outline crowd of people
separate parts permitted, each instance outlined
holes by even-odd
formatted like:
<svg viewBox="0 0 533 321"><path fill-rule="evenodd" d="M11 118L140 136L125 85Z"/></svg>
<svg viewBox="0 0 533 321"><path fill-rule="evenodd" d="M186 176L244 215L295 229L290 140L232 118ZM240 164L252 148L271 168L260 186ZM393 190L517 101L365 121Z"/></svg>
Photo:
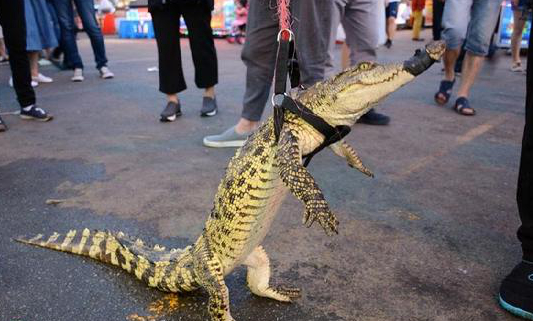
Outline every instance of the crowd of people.
<svg viewBox="0 0 533 321"><path fill-rule="evenodd" d="M44 51L54 60L63 52L62 68L73 70L72 82L84 81L83 64L76 43L77 28L74 22L74 5L91 42L97 68L102 79L113 78L113 73L108 69L103 36L95 18L93 0L0 0L0 19L7 52L0 47L0 63L9 60L12 72L12 81L21 109L21 118L43 121L50 121L53 116L37 106L33 86L54 81L39 72L39 55ZM395 34L399 0L376 1L372 0L291 0L291 11L301 76L300 85L304 89L324 79L333 67L332 56L338 25L342 24L345 31L349 65L354 66L363 61L376 61L379 40L378 23L386 23L386 48L392 48ZM174 122L181 114L180 93L186 89L182 67L178 20L183 17L187 27L195 71L195 85L204 90L200 114L207 117L216 116L218 109L214 87L219 83L217 55L210 23L214 0L149 0L148 5L153 21L159 61L159 89L168 99L159 118L163 122ZM436 104L443 105L449 103L457 76L457 62L463 50L465 56L460 66L461 76L453 108L459 115L472 116L477 112L469 102L470 92L487 54L500 11L501 0L434 0L434 15L433 38L445 40L447 47L443 60L444 73L434 97ZM241 115L236 124L219 134L204 137L203 144L209 147L235 147L243 145L245 140L258 126L269 97L273 78L279 28L276 18L277 8L266 0L253 0L248 2L238 1L237 10L238 19L232 36L235 41L242 42L246 25L246 37L241 56L246 69L246 81ZM532 101L532 63L528 67L527 117L520 176L518 201L522 223L519 233L524 255L523 260L503 282L500 292L500 302L507 309L519 315L533 318L533 182ZM520 55L521 37L525 19L525 0L513 0L515 27L511 49L513 71L523 71ZM425 0L412 0L413 40L419 42ZM360 121L371 125L387 125L390 118L371 109ZM7 130L6 124L0 118L0 131Z"/></svg>
<svg viewBox="0 0 533 321"><path fill-rule="evenodd" d="M53 79L42 74L39 70L39 61L42 54L59 65L63 69L73 69L72 81L79 82L84 81L82 60L77 47L76 36L78 29L74 19L76 12L82 23L83 29L89 36L93 50L97 68L102 79L109 79L115 77L107 66L107 59L105 51L104 38L95 16L93 0L18 0L14 1L2 0L0 4L0 63L9 62L13 74L8 83L15 89L21 109L20 114L22 119L42 121L46 122L52 120L53 116L37 105L34 88L43 83L52 83ZM5 123L0 117L0 132L8 129Z"/></svg>

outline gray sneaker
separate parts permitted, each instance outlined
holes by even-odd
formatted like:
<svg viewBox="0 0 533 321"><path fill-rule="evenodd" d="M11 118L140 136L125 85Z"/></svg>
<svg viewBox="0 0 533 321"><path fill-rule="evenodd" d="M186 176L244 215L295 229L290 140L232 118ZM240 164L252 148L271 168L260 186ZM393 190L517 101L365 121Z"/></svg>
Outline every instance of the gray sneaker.
<svg viewBox="0 0 533 321"><path fill-rule="evenodd" d="M204 97L203 98L203 99L201 111L201 116L204 117L208 117L215 116L217 112L218 108L217 107L216 98Z"/></svg>
<svg viewBox="0 0 533 321"><path fill-rule="evenodd" d="M237 133L234 126L224 132L218 135L206 136L203 140L203 144L208 147L220 148L227 147L239 147L243 146L247 138L252 132L249 132L241 134Z"/></svg>
<svg viewBox="0 0 533 321"><path fill-rule="evenodd" d="M181 110L180 103L168 102L168 103L161 115L160 121L163 122L170 122L175 121L178 116L181 116Z"/></svg>

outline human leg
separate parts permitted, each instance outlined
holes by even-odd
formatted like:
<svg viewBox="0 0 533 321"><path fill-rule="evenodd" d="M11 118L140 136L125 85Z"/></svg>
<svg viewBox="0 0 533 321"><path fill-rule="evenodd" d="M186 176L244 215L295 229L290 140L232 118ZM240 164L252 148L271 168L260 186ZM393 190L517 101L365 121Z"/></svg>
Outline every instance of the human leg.
<svg viewBox="0 0 533 321"><path fill-rule="evenodd" d="M96 68L100 70L102 67L107 66L108 61L106 55L104 42L104 38L95 16L94 4L94 0L74 0L76 7L78 13L82 21L83 27L90 39L95 59L96 64Z"/></svg>
<svg viewBox="0 0 533 321"><path fill-rule="evenodd" d="M377 16L378 11L377 2L373 0L349 0L345 8L344 15L342 19L342 24L346 32L346 42L350 50L350 62L352 66L362 61L374 61L377 59L378 33L376 24L379 20Z"/></svg>
<svg viewBox="0 0 533 321"><path fill-rule="evenodd" d="M457 94L458 99L463 98L467 100L469 96L470 90L475 81L480 70L486 55L487 55L490 43L490 39L498 18L500 7L500 1L494 0L475 1L472 6L471 17L468 28L465 45L466 55L462 67L462 74L460 86ZM467 115L474 115L474 109L467 106L468 108L461 108L460 104L456 103L455 109L462 114Z"/></svg>
<svg viewBox="0 0 533 321"><path fill-rule="evenodd" d="M181 113L179 101L177 94L186 89L186 85L182 68L180 43L179 34L179 24L181 13L176 7L172 8L155 9L151 11L152 19L158 52L159 70L159 90L167 96L167 105L165 109L161 114L161 121L174 121Z"/></svg>
<svg viewBox="0 0 533 321"><path fill-rule="evenodd" d="M502 307L514 314L527 319L533 320L533 51L529 51L528 54L525 125L522 143L522 148L518 181L517 190L517 201L521 224L517 234L522 246L522 260L502 282L499 294L499 301ZM533 46L532 38L530 36L529 47Z"/></svg>
<svg viewBox="0 0 533 321"><path fill-rule="evenodd" d="M27 107L35 104L35 93L31 85L31 74L28 56L26 50L26 33L24 9L24 1L0 0L0 24L2 25L6 47L10 55L9 61L13 77L14 88L16 92L18 101L21 107Z"/></svg>
<svg viewBox="0 0 533 321"><path fill-rule="evenodd" d="M435 95L435 101L440 105L447 103L450 97L453 85L455 81L455 70L454 68L466 35L468 27L468 22L470 18L470 12L472 5L472 0L448 0L444 9L442 20L442 25L444 29L442 32L442 38L446 43L446 50L443 57L444 72L444 76L438 91Z"/></svg>
<svg viewBox="0 0 533 321"><path fill-rule="evenodd" d="M65 56L65 60L68 61L73 69L83 69L83 64L78 49L76 41L76 36L77 28L74 21L72 0L53 0L54 7L55 7L58 20L61 31L61 40L60 42L63 48Z"/></svg>
<svg viewBox="0 0 533 321"><path fill-rule="evenodd" d="M195 68L195 82L198 87L205 89L204 96L213 99L215 98L215 86L218 82L218 67L216 51L214 43L211 25L211 12L209 7L200 5L190 6L182 5L181 10L189 32L189 38L193 61Z"/></svg>
<svg viewBox="0 0 533 321"><path fill-rule="evenodd" d="M433 23L432 27L433 39L434 40L436 41L441 39L442 23L442 18L444 7L444 1L442 0L436 0L434 1L433 2Z"/></svg>
<svg viewBox="0 0 533 321"><path fill-rule="evenodd" d="M416 10L412 13L414 18L413 23L413 27L412 32L413 30L413 35L412 39L416 41L421 41L424 39L420 38L420 34L422 26L423 18L423 12L420 10Z"/></svg>
<svg viewBox="0 0 533 321"><path fill-rule="evenodd" d="M526 22L526 18L522 12L519 9L513 10L513 22L514 20L513 30L511 38L511 43L512 65L511 70L519 72L523 71L521 64L520 52L521 46L523 29Z"/></svg>

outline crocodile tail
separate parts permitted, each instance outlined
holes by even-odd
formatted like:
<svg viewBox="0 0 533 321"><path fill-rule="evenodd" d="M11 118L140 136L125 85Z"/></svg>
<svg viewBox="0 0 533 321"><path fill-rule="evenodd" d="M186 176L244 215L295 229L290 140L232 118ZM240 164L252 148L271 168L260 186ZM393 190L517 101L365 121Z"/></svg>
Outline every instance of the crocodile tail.
<svg viewBox="0 0 533 321"><path fill-rule="evenodd" d="M127 247L122 244L119 239L122 233L115 234L105 231L101 231L85 229L81 231L77 230L71 230L65 234L55 233L48 237L40 234L32 238L20 237L15 239L16 241L41 247L90 257L99 261L117 266L133 274L139 279L148 283L148 280L154 270L155 264L143 256L135 254ZM139 239L138 243L143 243Z"/></svg>

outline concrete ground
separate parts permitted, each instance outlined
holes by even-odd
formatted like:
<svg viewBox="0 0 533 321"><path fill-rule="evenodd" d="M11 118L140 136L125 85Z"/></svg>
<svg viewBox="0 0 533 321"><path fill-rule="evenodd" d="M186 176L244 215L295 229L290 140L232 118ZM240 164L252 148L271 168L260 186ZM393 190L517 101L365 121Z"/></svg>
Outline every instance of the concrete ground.
<svg viewBox="0 0 533 321"><path fill-rule="evenodd" d="M303 287L303 297L292 305L252 296L245 286L245 269L239 268L227 277L233 317L238 320L353 320L376 321L407 320L515 320L496 304L499 282L521 258L515 232L519 224L515 196L524 113L525 75L509 72L510 60L503 52L486 64L472 92L471 102L479 113L474 117L462 117L448 107L436 107L432 100L442 73L439 63L382 103L378 110L390 115L393 122L384 128L356 124L348 139L377 177L368 179L327 150L315 157L309 168L339 219L340 235L328 238L318 226L307 229L301 224L303 206L291 196L286 200L264 244L272 260L274 280ZM79 41L87 66L84 83L70 83L71 73L44 66L41 71L56 81L37 88L39 104L57 117L52 123L30 123L8 113L18 110L13 90L7 86L9 67L0 66L0 112L11 129L0 135L0 321L91 320L206 320L207 295L202 291L188 295L173 296L149 288L122 270L92 260L15 243L12 237L81 228L121 230L150 242L181 248L196 239L210 210L217 185L234 150L205 148L200 144L204 135L220 133L239 118L246 71L240 59L240 46L217 41L220 81L217 91L220 114L213 118L199 118L201 91L194 87L192 63L187 41L183 40L185 72L190 88L181 95L184 116L172 124L161 124L157 118L166 101L158 90L157 74L146 69L157 64L155 41L105 39L111 67L117 78L105 81L98 78L87 38ZM404 61L421 43L411 43L409 31L402 31L392 49L379 49L380 61ZM49 199L63 200L58 206L44 204Z"/></svg>

